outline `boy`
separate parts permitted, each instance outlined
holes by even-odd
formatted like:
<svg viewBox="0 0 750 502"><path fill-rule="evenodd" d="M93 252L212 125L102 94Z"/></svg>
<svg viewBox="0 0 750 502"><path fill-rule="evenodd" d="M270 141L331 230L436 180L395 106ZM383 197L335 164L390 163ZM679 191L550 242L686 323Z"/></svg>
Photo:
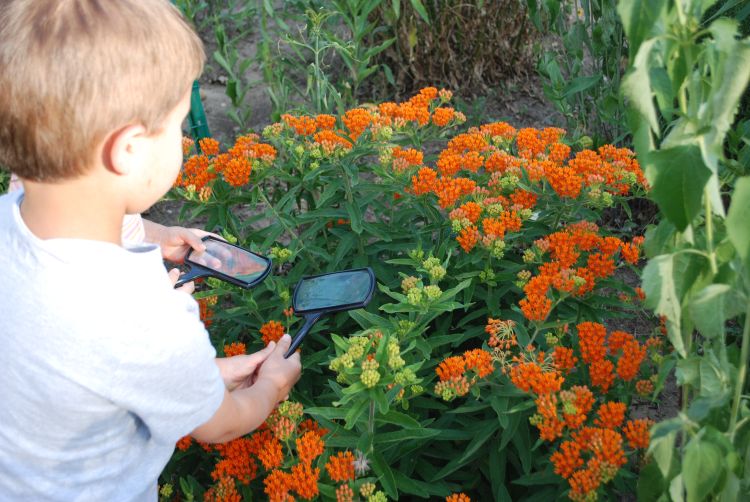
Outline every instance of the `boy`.
<svg viewBox="0 0 750 502"><path fill-rule="evenodd" d="M189 109L189 86L202 69L204 54L199 39L167 0L7 0L0 11L0 162L23 180L24 190L0 197L0 488L0 500L157 500L157 477L171 455L175 441L187 433L204 442L226 441L257 428L300 376L299 355L282 358L290 343L288 336L258 354L218 360L198 317L196 301L182 291L175 291L157 246L121 247L122 217L144 211L169 189L181 165L181 124Z"/></svg>

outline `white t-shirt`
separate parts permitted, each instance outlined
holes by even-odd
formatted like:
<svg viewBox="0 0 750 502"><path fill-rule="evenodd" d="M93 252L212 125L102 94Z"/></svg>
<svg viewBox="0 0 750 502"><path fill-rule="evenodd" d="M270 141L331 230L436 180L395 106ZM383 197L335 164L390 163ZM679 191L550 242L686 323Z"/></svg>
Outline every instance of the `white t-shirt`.
<svg viewBox="0 0 750 502"><path fill-rule="evenodd" d="M0 500L107 500L157 500L157 478L171 456L176 441L213 416L223 398L224 386L214 360L216 354L200 321L196 302L188 295L172 288L157 245L126 249L107 243L74 239L39 240L26 227L18 210L23 191L0 197Z"/></svg>

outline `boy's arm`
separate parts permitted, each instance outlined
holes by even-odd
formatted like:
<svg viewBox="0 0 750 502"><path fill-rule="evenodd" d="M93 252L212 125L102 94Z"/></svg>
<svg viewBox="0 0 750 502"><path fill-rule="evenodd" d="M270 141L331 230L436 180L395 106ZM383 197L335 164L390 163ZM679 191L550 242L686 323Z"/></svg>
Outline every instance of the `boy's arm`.
<svg viewBox="0 0 750 502"><path fill-rule="evenodd" d="M220 407L208 421L194 430L191 435L199 441L208 442L225 442L246 434L261 425L279 402L285 400L291 388L300 376L301 366L299 354L296 353L287 359L283 358L291 343L291 338L287 334L279 340L273 351L261 365L255 384L246 388L238 388L232 392L226 391Z"/></svg>

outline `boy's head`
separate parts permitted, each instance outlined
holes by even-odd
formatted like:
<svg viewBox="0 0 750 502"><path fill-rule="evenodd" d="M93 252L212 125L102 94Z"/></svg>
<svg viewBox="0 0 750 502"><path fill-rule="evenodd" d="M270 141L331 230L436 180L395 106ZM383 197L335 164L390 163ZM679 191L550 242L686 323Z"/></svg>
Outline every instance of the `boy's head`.
<svg viewBox="0 0 750 502"><path fill-rule="evenodd" d="M55 182L78 177L99 161L95 156L99 145L120 129L135 125L143 126L148 133L159 133L170 115L184 99L191 83L201 72L205 56L200 40L175 8L166 0L8 0L0 11L0 163L24 179L40 182Z"/></svg>

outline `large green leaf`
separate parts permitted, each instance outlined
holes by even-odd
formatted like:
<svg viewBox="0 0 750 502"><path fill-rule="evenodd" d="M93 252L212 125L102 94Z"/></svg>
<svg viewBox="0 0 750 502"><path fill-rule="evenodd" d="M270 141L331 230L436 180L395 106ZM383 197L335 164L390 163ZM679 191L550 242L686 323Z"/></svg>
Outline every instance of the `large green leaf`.
<svg viewBox="0 0 750 502"><path fill-rule="evenodd" d="M687 357L681 334L682 316L682 298L696 279L699 269L693 257L685 253L676 253L657 256L649 261L642 274L643 289L646 294L646 306L652 309L658 314L666 316L668 336L675 349L683 357Z"/></svg>
<svg viewBox="0 0 750 502"><path fill-rule="evenodd" d="M727 231L729 238L744 262L746 270L750 268L750 177L743 177L736 181L732 201L726 221Z"/></svg>
<svg viewBox="0 0 750 502"><path fill-rule="evenodd" d="M630 54L630 58L633 59L637 53L643 41L655 35L661 34L664 30L663 23L660 21L665 10L667 0L620 0L617 6L617 10L622 22L627 37Z"/></svg>
<svg viewBox="0 0 750 502"><path fill-rule="evenodd" d="M700 436L695 436L685 448L682 467L683 479L687 493L687 502L697 502L705 500L712 491L724 468L723 461L720 448L711 442L703 440Z"/></svg>
<svg viewBox="0 0 750 502"><path fill-rule="evenodd" d="M647 154L645 161L646 165L645 173L652 187L650 194L667 218L681 231L687 227L701 210L703 190L711 175L711 171L705 166L699 146L694 145L680 145Z"/></svg>
<svg viewBox="0 0 750 502"><path fill-rule="evenodd" d="M648 62L653 48L656 41L655 39L649 39L640 46L633 65L623 80L621 88L624 94L630 101L631 105L648 125L651 131L658 134L660 130L656 113L650 81L650 76Z"/></svg>
<svg viewBox="0 0 750 502"><path fill-rule="evenodd" d="M690 314L696 327L704 337L709 339L718 337L723 334L726 318L726 304L729 300L729 296L733 291L729 285L723 284L712 284L701 290L692 298L690 306Z"/></svg>

